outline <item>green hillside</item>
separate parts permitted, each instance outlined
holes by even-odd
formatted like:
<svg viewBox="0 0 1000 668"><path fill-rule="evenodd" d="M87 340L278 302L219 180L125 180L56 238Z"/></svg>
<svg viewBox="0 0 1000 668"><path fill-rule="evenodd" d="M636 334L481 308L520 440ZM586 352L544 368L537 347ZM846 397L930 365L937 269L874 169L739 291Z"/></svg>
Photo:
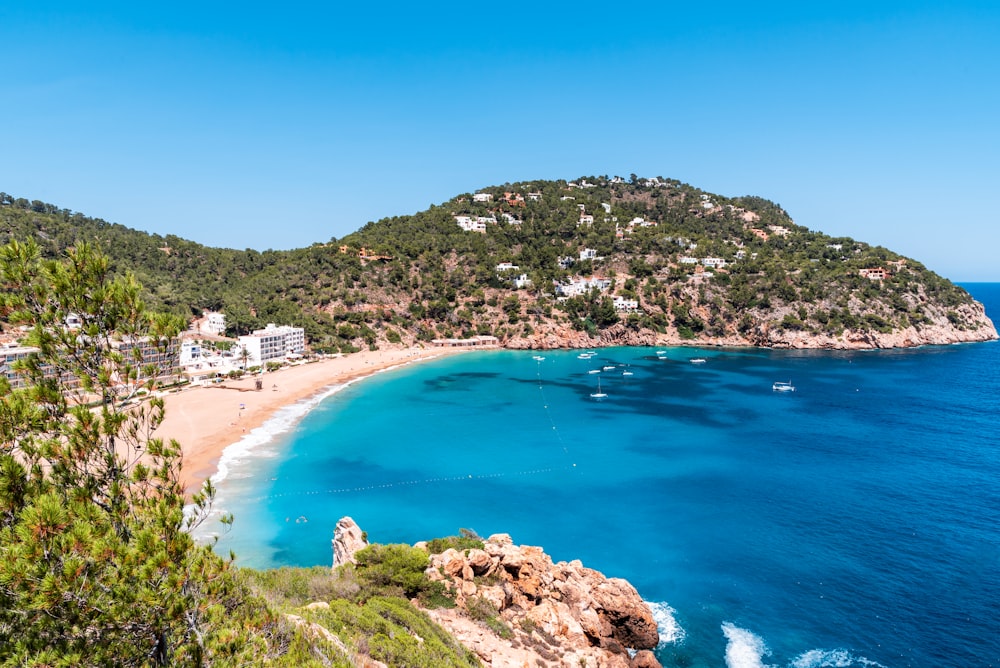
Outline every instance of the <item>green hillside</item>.
<svg viewBox="0 0 1000 668"><path fill-rule="evenodd" d="M147 234L41 203L0 194L0 240L35 238L47 256L58 256L80 239L94 242L119 270L131 270L145 288L150 307L190 317L208 308L225 311L231 334L241 334L270 322L303 326L315 349L333 351L487 333L527 347L545 332L584 332L594 338L613 327L643 339L781 346L790 337L876 336L946 324L959 331L981 329L970 295L913 259L845 237L836 238L796 225L779 205L759 197L722 197L670 179L633 177L588 177L573 181L534 181L483 188L478 198L468 192L420 213L374 221L346 237L291 251L213 249L178 237ZM559 300L554 286L594 275L611 281L609 290ZM462 230L459 216L486 220L484 232ZM634 312L615 311L613 296L638 302ZM875 281L861 274L866 269L886 269L886 278ZM531 286L515 288L513 277L525 275ZM517 269L498 271L500 263L511 263ZM593 259L579 259L588 250Z"/></svg>

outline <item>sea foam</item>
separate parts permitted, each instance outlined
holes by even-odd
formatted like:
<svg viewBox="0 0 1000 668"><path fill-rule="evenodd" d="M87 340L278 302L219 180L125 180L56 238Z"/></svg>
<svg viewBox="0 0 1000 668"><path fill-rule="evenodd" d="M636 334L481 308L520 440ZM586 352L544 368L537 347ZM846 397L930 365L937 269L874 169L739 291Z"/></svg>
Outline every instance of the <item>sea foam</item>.
<svg viewBox="0 0 1000 668"><path fill-rule="evenodd" d="M862 657L856 657L846 650L842 649L830 650L814 649L800 655L790 663L790 668L797 668L886 668L882 664Z"/></svg>
<svg viewBox="0 0 1000 668"><path fill-rule="evenodd" d="M762 638L748 630L740 628L729 622L724 622L721 627L728 642L725 654L727 668L775 668L770 664L763 664L763 657L769 655L770 651Z"/></svg>
<svg viewBox="0 0 1000 668"><path fill-rule="evenodd" d="M685 631L680 625L675 618L676 610L665 602L647 602L658 628L659 638L660 638L658 646L661 648L667 645L677 644L683 641L686 635Z"/></svg>

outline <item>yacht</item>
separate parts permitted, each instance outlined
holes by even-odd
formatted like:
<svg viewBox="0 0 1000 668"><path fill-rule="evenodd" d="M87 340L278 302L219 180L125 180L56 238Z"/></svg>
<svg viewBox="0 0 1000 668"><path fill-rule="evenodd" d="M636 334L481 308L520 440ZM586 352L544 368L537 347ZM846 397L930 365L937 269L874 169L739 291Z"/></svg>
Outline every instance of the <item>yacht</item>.
<svg viewBox="0 0 1000 668"><path fill-rule="evenodd" d="M772 390L778 392L791 392L795 391L795 387L791 383L790 381L786 382L782 381L775 381L772 386Z"/></svg>

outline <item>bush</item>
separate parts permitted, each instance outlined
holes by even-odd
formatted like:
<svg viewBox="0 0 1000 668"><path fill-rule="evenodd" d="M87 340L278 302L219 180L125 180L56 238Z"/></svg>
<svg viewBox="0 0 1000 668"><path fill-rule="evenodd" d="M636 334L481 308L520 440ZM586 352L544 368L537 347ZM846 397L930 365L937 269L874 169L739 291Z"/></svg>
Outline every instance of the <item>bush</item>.
<svg viewBox="0 0 1000 668"><path fill-rule="evenodd" d="M484 549L484 542L474 531L466 529L460 529L460 535L436 538L427 543L427 549L430 554L440 554L450 548L460 551L466 551L470 549Z"/></svg>

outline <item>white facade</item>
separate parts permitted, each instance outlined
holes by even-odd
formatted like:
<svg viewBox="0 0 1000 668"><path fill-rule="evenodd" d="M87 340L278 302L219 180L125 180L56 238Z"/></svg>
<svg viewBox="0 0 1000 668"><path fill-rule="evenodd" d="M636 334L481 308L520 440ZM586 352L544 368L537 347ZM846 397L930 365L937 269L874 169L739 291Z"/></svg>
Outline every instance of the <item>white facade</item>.
<svg viewBox="0 0 1000 668"><path fill-rule="evenodd" d="M615 296L613 299L614 307L617 312L633 313L638 311L638 301L634 299L627 299L621 296Z"/></svg>
<svg viewBox="0 0 1000 668"><path fill-rule="evenodd" d="M179 364L182 366L189 366L193 364L199 364L202 360L202 349L198 342L190 340L183 340L181 344Z"/></svg>
<svg viewBox="0 0 1000 668"><path fill-rule="evenodd" d="M488 193L477 193L473 195L473 202L488 202L492 201L492 194Z"/></svg>
<svg viewBox="0 0 1000 668"><path fill-rule="evenodd" d="M573 281L566 285L556 285L556 293L563 296L570 297L583 295L595 289L602 292L608 289L611 284L611 280L596 277L592 277Z"/></svg>
<svg viewBox="0 0 1000 668"><path fill-rule="evenodd" d="M262 365L269 361L286 359L291 356L301 355L305 350L305 342L304 329L299 327L285 326L277 326L270 322L266 328L254 331L251 335L239 337L240 346L249 353L248 364Z"/></svg>
<svg viewBox="0 0 1000 668"><path fill-rule="evenodd" d="M216 335L224 335L226 329L225 316L222 312L214 312L206 311L202 314L204 319L199 329L203 332Z"/></svg>
<svg viewBox="0 0 1000 668"><path fill-rule="evenodd" d="M455 216L455 219L460 228L466 231L485 233L486 231L486 224L469 216Z"/></svg>

